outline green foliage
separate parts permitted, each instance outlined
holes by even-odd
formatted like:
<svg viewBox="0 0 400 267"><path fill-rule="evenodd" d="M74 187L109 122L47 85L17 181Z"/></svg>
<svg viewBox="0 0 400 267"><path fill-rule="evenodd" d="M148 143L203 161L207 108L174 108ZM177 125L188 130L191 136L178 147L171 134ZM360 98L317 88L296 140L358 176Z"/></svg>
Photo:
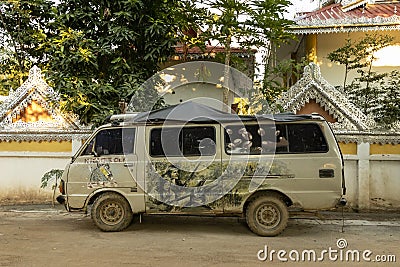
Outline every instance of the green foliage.
<svg viewBox="0 0 400 267"><path fill-rule="evenodd" d="M62 94L62 109L77 113L84 124L101 124L106 116L119 112L118 103L120 99L130 99L144 81L158 71L159 63L167 60L174 51L173 46L177 44L179 30L188 28L194 22L188 21L189 13L184 11L190 1L166 0L130 0L118 1L96 0L92 1L80 0L62 0L56 5L53 1L39 0L1 2L0 34L5 41L0 48L0 93L5 93L10 89L19 87L33 64L37 64L44 72L50 85Z"/></svg>
<svg viewBox="0 0 400 267"><path fill-rule="evenodd" d="M250 44L259 47L265 47L265 52L262 59L264 68L263 70L264 76L260 84L259 90L270 105L274 104L276 99L281 96L282 92L286 91L290 85L286 81L292 78L298 79L305 65L305 61L299 62L289 59L276 62L276 48L289 41L295 39L295 36L287 31L288 26L293 25L293 21L287 20L283 16L291 2L284 0L267 0L265 1L251 1L252 9L251 15L254 19L249 23L252 29L256 32L255 39L250 40Z"/></svg>
<svg viewBox="0 0 400 267"><path fill-rule="evenodd" d="M393 41L393 37L386 35L381 35L377 33L367 34L366 33L365 37L357 42L347 39L345 45L339 48L328 54L327 58L333 62L338 63L345 66L345 74L344 79L343 88L346 89L346 85L348 74L351 70L359 70L363 68L368 68L368 72L362 72L358 71L360 74L365 75L364 81L368 83L369 81L373 82L377 77L372 74L370 76L373 61L377 59L373 55L380 49L389 45Z"/></svg>
<svg viewBox="0 0 400 267"><path fill-rule="evenodd" d="M361 70L357 70L360 76L355 78L351 85L347 86L347 94L349 95L349 99L361 109L365 114L369 114L374 113L376 109L380 106L380 103L384 94L384 90L383 86L385 82L384 79L388 74L381 74L371 73L367 75L364 70L360 69ZM364 86L366 81L370 82L369 83L368 87Z"/></svg>
<svg viewBox="0 0 400 267"><path fill-rule="evenodd" d="M177 28L175 33L178 42L182 45L183 49L183 60L187 61L188 49L194 47L205 48L205 41L204 37L200 34L202 30L203 23L208 14L206 8L197 7L197 0L183 0L185 1L180 1L176 8L172 10L173 12L172 16L175 18Z"/></svg>
<svg viewBox="0 0 400 267"><path fill-rule="evenodd" d="M250 44L257 47L262 46L266 46L266 44L278 46L283 43L285 43L290 40L294 39L294 35L287 31L288 27L294 24L294 22L284 18L287 8L291 5L291 1L283 0L254 0L250 2L251 9L250 11L251 19L247 22L253 34L256 33L250 40Z"/></svg>
<svg viewBox="0 0 400 267"><path fill-rule="evenodd" d="M196 0L125 0L119 1L97 0L63 0L55 2L48 0L25 0L21 1L1 1L0 6L0 35L4 41L0 44L0 94L6 94L11 88L16 89L26 78L29 70L34 63L41 68L49 84L62 95L61 108L78 114L82 123L99 125L106 116L119 112L118 103L120 99L130 99L134 96L137 103L136 110L148 109L146 100L150 96L156 99L157 93L153 90L143 90L140 85L159 70L159 64L166 61L174 52L174 46L179 42L187 48L194 46L204 47L207 40L217 40L227 48L223 62L241 69L246 68L240 58L231 57L230 50L231 44L236 40L244 49L264 46L271 43L278 45L292 37L285 30L291 22L282 16L290 2L285 0L257 0L249 1L227 0L211 0L203 1L203 7L198 9ZM217 8L221 13L211 13L208 8ZM163 105L163 101L158 101L158 105Z"/></svg>
<svg viewBox="0 0 400 267"><path fill-rule="evenodd" d="M0 6L0 94L6 94L11 88L15 89L21 85L23 81L27 78L29 69L35 64L41 65L46 59L43 52L43 48L39 46L45 38L47 33L52 30L47 26L54 19L52 9L53 2L45 0L32 0L28 1L1 1Z"/></svg>
<svg viewBox="0 0 400 267"><path fill-rule="evenodd" d="M228 51L233 42L237 42L243 49L264 47L272 43L278 45L287 41L293 39L293 35L286 31L287 27L293 24L293 22L284 18L283 14L286 12L286 8L291 4L290 1L282 0L254 0L250 1L230 0L207 0L202 2L209 10L204 19L206 29L203 34L206 40L217 40L219 44L224 46Z"/></svg>
<svg viewBox="0 0 400 267"><path fill-rule="evenodd" d="M64 101L62 105L64 109L73 111L79 115L83 123L91 123L100 124L107 115L119 113L118 103L120 99L130 99L138 89L141 84L158 70L159 63L165 61L174 52L173 48L177 40L174 33L178 30L178 18L174 17L177 8L181 7L180 1L147 0L125 1L107 1L63 0L58 7L58 15L55 23L58 33L50 42L49 53L55 56L49 63L48 74L55 88L62 94Z"/></svg>
<svg viewBox="0 0 400 267"><path fill-rule="evenodd" d="M380 99L379 104L374 113L377 121L384 125L390 126L393 123L399 120L400 116L400 71L394 70L389 74L382 85L382 89L383 93Z"/></svg>
<svg viewBox="0 0 400 267"><path fill-rule="evenodd" d="M247 1L229 0L210 0L202 2L207 6L208 10L205 19L206 30L202 35L208 40L217 40L219 44L224 46L228 52L233 41L232 38L235 38L240 41L247 33L245 22L239 20L239 16L245 16L249 14L249 7ZM215 14L212 10L216 10Z"/></svg>
<svg viewBox="0 0 400 267"><path fill-rule="evenodd" d="M53 190L56 185L57 187L57 181L62 177L63 171L63 170L56 169L52 169L44 174L41 179L41 188L46 188L49 184L50 183L54 183L53 186Z"/></svg>
<svg viewBox="0 0 400 267"><path fill-rule="evenodd" d="M399 105L399 101L396 97L399 93L397 86L399 83L399 75L397 71L389 73L378 73L372 70L373 63L376 59L374 54L381 49L390 45L394 38L388 35L384 35L377 33L367 34L359 41L346 40L346 44L332 52L327 57L332 61L345 66L345 72L343 85L345 92L349 95L349 99L361 109L366 114L372 114L379 123L386 124L390 124L396 121L400 117ZM347 77L350 70L356 70L358 76L356 76L350 85L346 85Z"/></svg>
<svg viewBox="0 0 400 267"><path fill-rule="evenodd" d="M280 94L282 91L287 89L286 84L282 84L282 79L278 79L277 76L283 76L282 71L286 74L285 68L293 69L295 65L292 61L281 62L277 65L274 61L274 48L294 38L294 35L288 32L287 29L293 22L284 18L283 14L286 12L286 8L291 4L290 1L282 0L253 0L249 1L231 0L209 0L203 2L212 10L218 10L213 13L210 12L205 20L207 28L203 35L208 39L217 40L219 44L225 47L224 62L227 65L231 65L232 59L230 51L231 45L235 42L245 49L266 47L267 52L263 54L264 78L259 84L260 88L256 89L258 98L260 91L268 101L274 101L274 97Z"/></svg>
<svg viewBox="0 0 400 267"><path fill-rule="evenodd" d="M265 75L261 89L266 100L270 103L275 103L275 100L281 96L283 92L287 91L287 89L291 85L284 83L293 78L298 81L304 68L308 63L305 59L300 62L290 59L286 60L283 60L279 62L273 67L269 67L267 70L267 75Z"/></svg>
<svg viewBox="0 0 400 267"><path fill-rule="evenodd" d="M346 89L346 86L348 74L351 70L358 68L363 67L360 63L365 57L364 52L365 54L364 50L360 50L356 48L355 44L353 43L351 39L346 39L346 41L345 45L337 49L330 53L329 53L327 58L333 62L335 62L345 66L345 70L343 86L344 90Z"/></svg>

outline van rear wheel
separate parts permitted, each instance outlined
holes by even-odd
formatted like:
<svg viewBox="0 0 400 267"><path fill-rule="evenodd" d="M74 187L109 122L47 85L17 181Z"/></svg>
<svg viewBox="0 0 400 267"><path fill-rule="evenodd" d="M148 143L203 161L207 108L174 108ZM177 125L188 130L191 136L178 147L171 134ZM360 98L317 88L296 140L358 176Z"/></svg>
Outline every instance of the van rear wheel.
<svg viewBox="0 0 400 267"><path fill-rule="evenodd" d="M275 195L264 195L254 199L249 204L246 211L246 220L249 227L253 232L261 236L277 236L286 228L289 216L286 204L284 202L279 196Z"/></svg>
<svg viewBox="0 0 400 267"><path fill-rule="evenodd" d="M125 198L118 194L109 192L101 195L95 200L91 212L91 216L94 223L100 230L108 232L115 231L121 231L128 227L132 221L133 217L133 214L129 204Z"/></svg>

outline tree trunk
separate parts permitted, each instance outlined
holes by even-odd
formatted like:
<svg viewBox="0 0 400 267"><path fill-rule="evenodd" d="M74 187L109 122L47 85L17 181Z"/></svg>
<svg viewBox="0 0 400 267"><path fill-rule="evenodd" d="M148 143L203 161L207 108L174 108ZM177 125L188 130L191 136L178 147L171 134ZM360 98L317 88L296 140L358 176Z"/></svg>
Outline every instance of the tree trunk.
<svg viewBox="0 0 400 267"><path fill-rule="evenodd" d="M222 110L226 112L231 112L231 109L229 105L229 95L230 89L229 89L230 69L231 49L232 36L229 34L227 37L225 45L225 61L224 72L223 93L223 108Z"/></svg>

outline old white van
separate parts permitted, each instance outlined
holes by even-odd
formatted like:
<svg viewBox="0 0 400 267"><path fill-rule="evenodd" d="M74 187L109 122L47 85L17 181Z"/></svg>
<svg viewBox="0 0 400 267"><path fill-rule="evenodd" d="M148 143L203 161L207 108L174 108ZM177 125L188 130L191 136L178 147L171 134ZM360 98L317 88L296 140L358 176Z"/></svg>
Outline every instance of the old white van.
<svg viewBox="0 0 400 267"><path fill-rule="evenodd" d="M306 210L319 210L335 208L345 193L342 155L328 123L320 115L297 115L289 114L250 116L239 116L219 111L209 107L191 102L145 113L114 116L109 124L99 127L79 150L66 167L61 180L59 202L65 205L68 211L90 211L95 225L104 231L120 231L129 226L135 214L156 213L237 216L245 217L249 228L255 233L262 236L274 236L280 234L286 227L289 215L288 207L293 206Z"/></svg>

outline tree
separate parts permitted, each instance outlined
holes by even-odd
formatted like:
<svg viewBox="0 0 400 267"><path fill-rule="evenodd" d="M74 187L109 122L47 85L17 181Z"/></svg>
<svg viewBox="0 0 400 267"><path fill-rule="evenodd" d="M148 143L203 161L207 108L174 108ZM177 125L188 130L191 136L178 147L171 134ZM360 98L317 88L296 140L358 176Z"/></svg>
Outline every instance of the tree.
<svg viewBox="0 0 400 267"><path fill-rule="evenodd" d="M50 85L62 94L62 109L77 113L84 124L100 124L106 116L119 112L118 102L122 99L128 99L137 91L141 84L159 70L159 63L167 60L174 51L174 47L179 39L179 31L184 31L190 23L189 14L184 12L192 0L183 1L173 0L128 0L118 1L96 0L89 1L79 0L61 0L56 5L53 1L39 0L1 2L0 33L4 41L0 49L0 90L5 91L20 86L31 66L36 63L44 72ZM143 93L158 97L157 92L153 91Z"/></svg>
<svg viewBox="0 0 400 267"><path fill-rule="evenodd" d="M175 36L178 26L174 17L176 9L182 5L179 0L169 1L158 0L114 1L98 0L94 1L78 0L62 0L58 7L58 16L54 24L57 29L58 34L50 40L49 54L54 55L48 66L48 74L53 86L63 95L63 108L76 112L84 123L101 123L106 116L119 112L118 103L120 99L130 99L141 84L158 70L159 63L168 59L173 52L173 48L177 40ZM152 92L156 96L156 91Z"/></svg>
<svg viewBox="0 0 400 267"><path fill-rule="evenodd" d="M398 101L394 97L398 92L395 87L398 83L399 76L396 72L388 73L378 73L372 70L373 63L376 59L375 54L378 50L390 45L394 38L388 35L375 33L371 34L367 34L361 40L354 42L348 38L345 45L328 54L328 59L339 64L345 65L344 86L345 92L349 95L349 99L367 114L372 114L377 121L384 123L391 123L399 117L393 117L393 114L399 114L395 107ZM346 85L347 75L350 70L356 70L358 74L349 86Z"/></svg>
<svg viewBox="0 0 400 267"><path fill-rule="evenodd" d="M0 87L5 91L18 87L32 65L37 64L43 71L50 85L62 94L62 109L75 112L85 124L100 124L106 116L119 112L118 102L122 99L130 99L134 94L137 99L142 100L150 94L154 99L158 96L156 91L142 91L141 84L158 70L161 63L167 60L174 52L174 46L179 42L192 46L197 45L202 46L206 40L212 39L217 40L226 48L224 62L229 66L232 60L230 51L232 43L235 39L246 48L261 46L268 40L280 41L286 38L284 29L288 21L284 20L281 13L289 2L284 0L249 1L227 0L207 0L208 7L220 8L220 13L207 13L205 8L197 8L194 0L126 0L118 1L96 0L62 0L57 3L45 0L26 0L24 1L8 1L1 4L1 12L0 33L4 39L0 52L0 66L1 70ZM192 36L185 33L191 31L195 32L204 25L208 25L203 35ZM137 110L148 109L146 101L138 101Z"/></svg>
<svg viewBox="0 0 400 267"><path fill-rule="evenodd" d="M260 95L255 94L251 100L252 102L261 103L257 106L266 107L260 109L260 112L271 112L270 106L275 105L275 101L283 92L287 90L290 85L285 82L290 77L298 78L305 64L304 62L296 62L291 59L282 60L278 62L276 58L276 49L280 46L295 38L295 36L286 30L295 22L283 18L287 8L291 5L291 1L281 0L266 0L268 1L259 0L251 1L251 15L252 19L248 22L251 28L256 34L252 35L256 37L248 39L248 44L263 50L261 68L263 74L259 83L256 83L256 89ZM275 111L280 108L275 106ZM266 101L263 105L261 100ZM259 99L258 102L253 100Z"/></svg>
<svg viewBox="0 0 400 267"><path fill-rule="evenodd" d="M275 66L270 64L272 56L274 55L272 47L277 46L295 37L286 31L287 27L294 22L285 19L283 15L291 2L284 0L210 0L202 2L209 8L210 13L205 21L206 29L204 36L210 40L215 40L221 45L225 47L224 63L227 66L231 65L231 46L235 42L245 49L267 47L267 52L264 56L264 76L263 85L261 90L264 94L267 90L273 90L272 83L269 83L271 74L276 71ZM225 87L224 94L224 103L227 104L228 92ZM228 80L228 73L226 70L224 80Z"/></svg>
<svg viewBox="0 0 400 267"><path fill-rule="evenodd" d="M209 40L211 39L216 41L225 48L224 62L225 66L224 75L223 101L224 105L224 110L228 111L227 107L228 103L229 89L227 85L229 80L229 68L231 61L231 47L234 40L238 41L244 38L248 35L245 16L248 16L250 8L247 1L233 0L211 0L203 2L208 8L210 10L206 17L206 30L203 34L204 37Z"/></svg>
<svg viewBox="0 0 400 267"><path fill-rule="evenodd" d="M356 77L350 89L351 100L359 105L366 114L373 113L376 108L380 105L381 98L382 92L383 94L382 87L383 80L387 75L387 73L379 73L372 71L373 62L376 60L375 53L379 50L389 45L394 38L388 35L383 35L376 33L368 34L355 45L357 53L360 53L364 56L356 67L360 77Z"/></svg>
<svg viewBox="0 0 400 267"><path fill-rule="evenodd" d="M400 115L400 71L394 70L389 74L382 87L383 94L380 102L380 106L375 111L376 116L376 120L384 125L390 126L393 122L399 121Z"/></svg>
<svg viewBox="0 0 400 267"><path fill-rule="evenodd" d="M203 49L205 48L205 40L201 34L202 28L205 18L207 18L208 10L204 7L198 7L197 4L198 1L194 0L182 0L174 11L174 16L176 21L177 29L176 35L178 43L183 46L183 56L182 61L188 61L187 55L188 55L189 48L196 47Z"/></svg>
<svg viewBox="0 0 400 267"><path fill-rule="evenodd" d="M33 64L41 64L47 60L41 45L46 35L50 32L49 24L54 18L54 13L52 12L53 2L45 0L32 0L28 1L24 1L2 1L0 4L0 40L2 40L0 44L0 94L6 94L12 88L17 89L27 77L29 70Z"/></svg>
<svg viewBox="0 0 400 267"><path fill-rule="evenodd" d="M343 85L344 92L346 90L347 80L349 72L354 69L360 68L364 66L361 62L365 57L365 53L364 48L360 49L361 47L355 45L349 37L346 41L345 45L339 48L328 54L327 58L333 62L340 63L338 64L344 65L345 69Z"/></svg>

